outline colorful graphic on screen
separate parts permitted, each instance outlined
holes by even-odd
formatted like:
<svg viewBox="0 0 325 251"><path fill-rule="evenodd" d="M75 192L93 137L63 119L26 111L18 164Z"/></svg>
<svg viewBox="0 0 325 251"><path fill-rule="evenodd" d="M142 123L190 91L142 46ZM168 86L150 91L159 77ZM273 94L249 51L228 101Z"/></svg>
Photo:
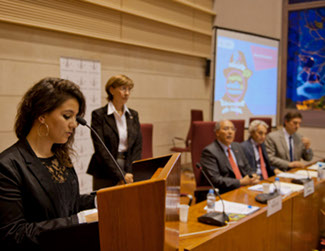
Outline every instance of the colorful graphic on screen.
<svg viewBox="0 0 325 251"><path fill-rule="evenodd" d="M295 11L289 13L288 49L287 62L287 83L286 104L287 108L297 108L301 110L325 110L325 81L324 77L325 69L325 29L324 25L325 15L325 7L321 8Z"/></svg>
<svg viewBox="0 0 325 251"><path fill-rule="evenodd" d="M217 121L224 119L246 119L246 125L250 117L272 117L273 124L275 124L277 105L277 84L278 62L278 40L261 37L255 35L240 33L233 31L218 29L217 32L216 55L215 82L213 119Z"/></svg>

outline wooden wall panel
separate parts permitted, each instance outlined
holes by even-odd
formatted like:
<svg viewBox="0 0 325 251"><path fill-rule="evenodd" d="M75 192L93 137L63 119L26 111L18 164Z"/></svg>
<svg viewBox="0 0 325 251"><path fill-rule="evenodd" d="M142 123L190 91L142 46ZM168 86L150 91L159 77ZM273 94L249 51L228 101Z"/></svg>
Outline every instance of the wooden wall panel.
<svg viewBox="0 0 325 251"><path fill-rule="evenodd" d="M50 1L44 0L0 0L0 20L8 22L74 34L128 44L202 57L207 57L211 51L207 50L197 53L193 50L195 41L188 37L193 37L196 33L204 35L211 38L211 28L213 15L207 13L196 16L193 13L197 11L187 6L185 7L179 4L169 0L156 1L152 0L126 0L119 2L112 3L107 1L91 0L72 0L68 1L60 0L54 0ZM179 47L179 43L189 43L190 45L183 48ZM200 22L194 20L198 18L202 19L202 25L198 25ZM148 41L148 38L157 38L152 41ZM180 41L175 44L175 39Z"/></svg>
<svg viewBox="0 0 325 251"><path fill-rule="evenodd" d="M188 51L193 51L193 33L189 31L180 29L181 28L168 27L164 24L158 23L153 22L149 20L144 20L135 16L125 15L123 18L123 26L121 34L122 38L133 43L141 43L141 41L146 41L142 43L144 43L149 47L155 48L159 48L163 49L177 52Z"/></svg>
<svg viewBox="0 0 325 251"><path fill-rule="evenodd" d="M116 74L126 74L136 82L128 105L139 111L141 122L154 124L154 155L169 153L172 137L186 135L190 118L190 109L204 109L205 119L209 119L211 91L210 80L204 76L205 66L205 58L211 55L212 20L216 14L211 10L213 0L189 1L193 6L171 0L50 0L0 0L0 45L2 49L0 53L0 97L1 109L8 115L0 115L0 119L5 121L0 128L0 134L3 139L0 143L0 152L17 140L12 130L17 106L22 96L30 86L42 78L49 76L58 77L60 73L59 60L61 56L101 61L102 70L102 104L106 104L105 83L109 77Z"/></svg>
<svg viewBox="0 0 325 251"><path fill-rule="evenodd" d="M205 59L200 58L128 45L41 29L0 22L0 47L7 49L0 52L0 82L0 98L1 106L6 112L1 112L0 119L5 120L0 129L0 133L3 139L0 143L0 152L17 140L12 130L17 106L22 96L31 85L42 78L48 76L60 76L59 60L61 56L99 60L102 67L102 104L106 103L104 87L106 82L110 76L123 73L132 78L135 83L128 105L139 112L141 123L154 123L154 156L168 154L172 143L171 138L175 136L186 136L190 118L190 109L203 109L207 120L208 118L210 99L210 86L204 74Z"/></svg>
<svg viewBox="0 0 325 251"><path fill-rule="evenodd" d="M143 13L149 14L157 18L165 19L176 24L190 25L192 24L193 16L192 14L193 10L177 4L175 4L169 0L158 0L160 1L154 0L123 0L123 7L135 10L145 12Z"/></svg>

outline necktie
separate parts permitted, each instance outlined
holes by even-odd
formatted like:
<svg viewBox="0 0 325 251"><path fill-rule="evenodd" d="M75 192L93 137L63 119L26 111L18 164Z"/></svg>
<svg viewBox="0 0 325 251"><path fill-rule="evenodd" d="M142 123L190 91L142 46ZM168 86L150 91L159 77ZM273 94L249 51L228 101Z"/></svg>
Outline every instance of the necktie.
<svg viewBox="0 0 325 251"><path fill-rule="evenodd" d="M258 145L258 148L260 160L260 166L263 178L263 179L267 179L268 177L267 171L266 168L265 163L262 152L262 148L261 145Z"/></svg>
<svg viewBox="0 0 325 251"><path fill-rule="evenodd" d="M229 147L227 150L228 154L228 158L231 166L235 175L236 179L241 179L242 177L239 169L231 154L230 149Z"/></svg>
<svg viewBox="0 0 325 251"><path fill-rule="evenodd" d="M289 147L290 161L291 163L293 160L293 156L292 141L292 136L289 136Z"/></svg>

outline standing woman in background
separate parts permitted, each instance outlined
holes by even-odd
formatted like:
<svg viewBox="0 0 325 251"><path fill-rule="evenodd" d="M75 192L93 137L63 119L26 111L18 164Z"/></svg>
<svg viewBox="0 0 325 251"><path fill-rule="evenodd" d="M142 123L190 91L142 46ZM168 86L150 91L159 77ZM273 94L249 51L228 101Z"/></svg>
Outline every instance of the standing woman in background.
<svg viewBox="0 0 325 251"><path fill-rule="evenodd" d="M78 125L76 121L76 116L83 116L85 111L85 99L78 86L67 80L56 78L47 78L40 81L28 90L21 101L16 117L15 126L15 131L19 141L0 154L0 244L1 250L41 250L40 243L40 235L46 231L77 224L85 222L82 211L94 207L94 195L80 195L77 175L72 165L70 157L74 138L75 129Z"/></svg>
<svg viewBox="0 0 325 251"><path fill-rule="evenodd" d="M101 108L94 110L92 113L91 125L99 135L122 169L127 183L133 183L132 162L141 158L142 144L142 138L138 114L135 110L127 108L126 104L130 95L130 93L134 85L133 81L125 75L117 75L110 78L106 84L105 89L107 93L108 104ZM119 171L102 145L93 133L91 133L93 143L95 151L90 161L87 173L93 175L93 189L97 190L104 187L114 186L122 182L123 178Z"/></svg>

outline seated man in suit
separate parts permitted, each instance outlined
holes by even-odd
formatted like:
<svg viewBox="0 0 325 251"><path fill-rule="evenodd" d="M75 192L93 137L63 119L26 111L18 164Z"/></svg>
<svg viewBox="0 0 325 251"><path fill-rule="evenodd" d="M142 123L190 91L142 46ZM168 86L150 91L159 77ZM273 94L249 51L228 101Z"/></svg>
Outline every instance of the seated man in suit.
<svg viewBox="0 0 325 251"><path fill-rule="evenodd" d="M255 173L259 175L261 179L266 179L269 177L281 172L278 168L273 168L270 164L268 156L266 150L264 142L266 137L268 126L264 121L259 120L255 120L250 123L248 130L250 135L249 139L241 143L241 145L250 165Z"/></svg>
<svg viewBox="0 0 325 251"><path fill-rule="evenodd" d="M301 158L309 162L312 159L313 155L312 149L310 147L311 144L309 139L298 134L297 132L300 126L302 119L302 115L298 112L289 112L285 115L284 120L284 128L274 132L268 133L265 143L267 151L271 165L279 168L285 171L291 168L300 168L304 167L303 161L301 163Z"/></svg>
<svg viewBox="0 0 325 251"><path fill-rule="evenodd" d="M204 148L201 155L200 163L207 175L215 186L220 189L220 194L237 188L241 186L257 184L259 181L259 176L253 173L252 168L251 168L239 143L233 142L235 135L235 128L232 122L228 120L226 120L216 123L215 130L216 136L216 140L212 143Z"/></svg>

